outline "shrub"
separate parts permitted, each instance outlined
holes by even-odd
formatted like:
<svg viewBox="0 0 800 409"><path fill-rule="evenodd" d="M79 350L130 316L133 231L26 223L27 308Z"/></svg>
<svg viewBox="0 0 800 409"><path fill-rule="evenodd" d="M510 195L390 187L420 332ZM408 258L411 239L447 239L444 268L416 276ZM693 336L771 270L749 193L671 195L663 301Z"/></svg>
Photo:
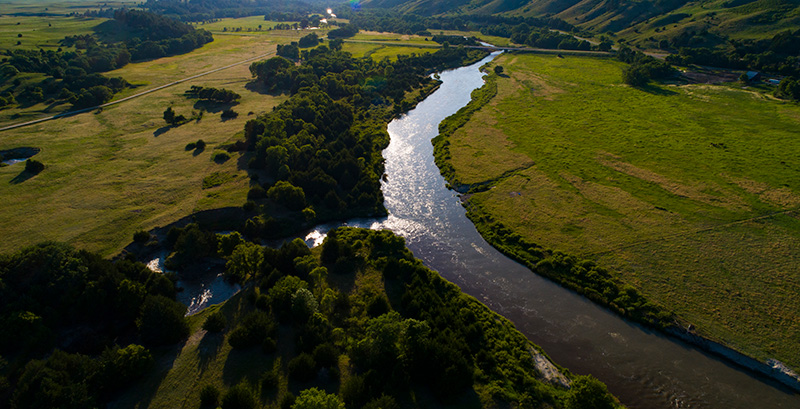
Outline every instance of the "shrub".
<svg viewBox="0 0 800 409"><path fill-rule="evenodd" d="M200 139L194 144L196 145L196 149L201 150L201 151L205 149L206 145L206 143L201 139Z"/></svg>
<svg viewBox="0 0 800 409"><path fill-rule="evenodd" d="M25 171L26 171L32 174L37 174L41 172L45 168L44 164L36 160L30 159L29 158L26 162L25 167Z"/></svg>
<svg viewBox="0 0 800 409"><path fill-rule="evenodd" d="M290 361L288 365L288 373L290 378L302 382L312 381L316 375L316 364L312 356L306 353L302 353Z"/></svg>
<svg viewBox="0 0 800 409"><path fill-rule="evenodd" d="M302 391L292 406L292 409L345 409L345 405L339 397L333 394L329 394L324 391L317 388L311 388Z"/></svg>
<svg viewBox="0 0 800 409"><path fill-rule="evenodd" d="M239 114L231 108L229 108L224 110L221 114L221 118L228 119L232 119L238 117Z"/></svg>
<svg viewBox="0 0 800 409"><path fill-rule="evenodd" d="M254 409L258 407L258 403L254 393L246 384L239 384L228 390L222 401L222 409Z"/></svg>
<svg viewBox="0 0 800 409"><path fill-rule="evenodd" d="M187 151L194 150L196 147L196 143L194 142L190 142L192 143L188 143L185 147L186 152Z"/></svg>
<svg viewBox="0 0 800 409"><path fill-rule="evenodd" d="M224 152L218 152L213 155L213 161L219 163L223 163L229 159L231 157L229 153L222 151Z"/></svg>
<svg viewBox="0 0 800 409"><path fill-rule="evenodd" d="M227 321L224 316L220 311L216 311L210 315L203 324L202 328L209 332L216 333L222 331L227 325Z"/></svg>
<svg viewBox="0 0 800 409"><path fill-rule="evenodd" d="M141 314L137 322L141 337L144 342L149 345L162 345L174 343L188 335L189 328L184 317L186 311L186 307L178 302L159 295L151 295L146 298L142 308Z"/></svg>
<svg viewBox="0 0 800 409"><path fill-rule="evenodd" d="M134 242L141 244L144 244L149 241L151 236L149 232L142 230L141 230L134 233L133 238Z"/></svg>
<svg viewBox="0 0 800 409"><path fill-rule="evenodd" d="M203 387L200 393L200 404L201 408L217 408L219 405L220 390L215 386L211 385L207 385Z"/></svg>

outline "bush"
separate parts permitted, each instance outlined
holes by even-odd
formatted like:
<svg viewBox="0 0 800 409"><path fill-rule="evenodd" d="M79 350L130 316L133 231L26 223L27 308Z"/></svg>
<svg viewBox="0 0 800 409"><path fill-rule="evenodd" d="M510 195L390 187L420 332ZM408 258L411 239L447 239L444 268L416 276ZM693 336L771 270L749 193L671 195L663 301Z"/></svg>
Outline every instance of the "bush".
<svg viewBox="0 0 800 409"><path fill-rule="evenodd" d="M200 404L201 408L217 408L219 405L220 390L215 386L211 385L207 385L200 391Z"/></svg>
<svg viewBox="0 0 800 409"><path fill-rule="evenodd" d="M302 391L291 408L294 409L345 409L345 405L339 397L333 394L329 394L317 388L311 388Z"/></svg>
<svg viewBox="0 0 800 409"><path fill-rule="evenodd" d="M202 328L207 331L214 333L221 332L227 325L227 321L224 316L220 311L216 311L210 315L203 324Z"/></svg>
<svg viewBox="0 0 800 409"><path fill-rule="evenodd" d="M134 242L141 244L145 244L149 241L151 236L149 232L141 230L134 233L133 238Z"/></svg>
<svg viewBox="0 0 800 409"><path fill-rule="evenodd" d="M36 160L30 159L29 158L26 162L25 167L25 171L26 171L32 174L37 174L41 172L45 168L44 164Z"/></svg>
<svg viewBox="0 0 800 409"><path fill-rule="evenodd" d="M224 152L218 152L214 154L212 158L214 162L220 163L224 163L226 161L231 157L229 153L222 151Z"/></svg>
<svg viewBox="0 0 800 409"><path fill-rule="evenodd" d="M261 311L255 311L248 314L236 328L231 333L228 341L231 346L236 349L242 349L251 347L262 344L272 335L276 328L275 324L271 317L266 313Z"/></svg>
<svg viewBox="0 0 800 409"><path fill-rule="evenodd" d="M200 139L194 144L196 145L196 149L201 151L205 149L206 145L206 143L201 139Z"/></svg>
<svg viewBox="0 0 800 409"><path fill-rule="evenodd" d="M137 323L142 340L149 345L162 345L171 344L176 342L188 335L189 328L184 317L186 310L186 306L163 296L157 295L151 295L146 298L142 308L142 311Z"/></svg>
<svg viewBox="0 0 800 409"><path fill-rule="evenodd" d="M188 143L185 147L186 152L187 151L194 150L196 147L196 143L194 142L190 142L192 143Z"/></svg>
<svg viewBox="0 0 800 409"><path fill-rule="evenodd" d="M290 378L302 382L312 381L316 376L316 364L312 356L306 353L303 353L291 360L288 365L288 373Z"/></svg>
<svg viewBox="0 0 800 409"><path fill-rule="evenodd" d="M231 108L229 108L224 110L221 114L221 118L226 119L232 119L238 117L239 114Z"/></svg>
<svg viewBox="0 0 800 409"><path fill-rule="evenodd" d="M222 401L222 409L254 409L258 407L258 403L254 393L246 384L239 384L228 390Z"/></svg>

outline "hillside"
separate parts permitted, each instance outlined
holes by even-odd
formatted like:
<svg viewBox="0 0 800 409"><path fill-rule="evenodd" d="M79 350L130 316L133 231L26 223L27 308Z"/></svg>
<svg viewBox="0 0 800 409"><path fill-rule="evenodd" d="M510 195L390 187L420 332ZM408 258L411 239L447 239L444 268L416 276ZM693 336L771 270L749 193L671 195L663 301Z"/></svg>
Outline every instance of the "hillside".
<svg viewBox="0 0 800 409"><path fill-rule="evenodd" d="M497 14L507 16L542 17L556 17L594 34L615 33L628 40L662 39L676 37L688 32L709 32L707 43L724 43L723 38L766 38L788 29L796 29L800 23L800 0L719 0L692 2L684 0L629 1L623 0L411 0L367 0L363 3L365 7L385 8L424 15L449 14Z"/></svg>

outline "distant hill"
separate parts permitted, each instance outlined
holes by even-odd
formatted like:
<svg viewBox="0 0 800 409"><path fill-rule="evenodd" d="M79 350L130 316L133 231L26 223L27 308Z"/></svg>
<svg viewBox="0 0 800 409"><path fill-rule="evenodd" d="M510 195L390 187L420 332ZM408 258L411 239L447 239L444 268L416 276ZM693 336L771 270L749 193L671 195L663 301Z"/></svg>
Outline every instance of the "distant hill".
<svg viewBox="0 0 800 409"><path fill-rule="evenodd" d="M784 30L800 28L800 0L716 0L693 2L684 0L477 0L366 0L361 4L367 8L390 8L399 12L410 12L423 15L454 14L497 14L506 16L547 17L558 17L573 25L597 34L612 32L630 40L655 42L680 36L686 33L704 33L707 45L724 42L724 38L768 38Z"/></svg>

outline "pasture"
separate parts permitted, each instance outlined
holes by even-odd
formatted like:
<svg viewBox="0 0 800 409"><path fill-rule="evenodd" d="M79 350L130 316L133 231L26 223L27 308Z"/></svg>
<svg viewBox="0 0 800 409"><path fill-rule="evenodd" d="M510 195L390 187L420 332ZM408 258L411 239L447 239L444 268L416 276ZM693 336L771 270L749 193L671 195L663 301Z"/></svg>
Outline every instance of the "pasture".
<svg viewBox="0 0 800 409"><path fill-rule="evenodd" d="M800 351L795 347L800 336L800 273L800 160L797 130L800 125L800 107L735 84L729 86L660 84L636 90L621 82L621 63L608 59L535 55L502 55L495 63L505 67L505 74L497 78L498 94L450 138L451 161L459 183L470 185L485 184L481 191L470 196L469 204L540 245L595 261L617 272L623 281L634 286L651 300L675 312L683 321L694 324L700 334L720 341L759 359L776 358L795 368L800 367Z"/></svg>

